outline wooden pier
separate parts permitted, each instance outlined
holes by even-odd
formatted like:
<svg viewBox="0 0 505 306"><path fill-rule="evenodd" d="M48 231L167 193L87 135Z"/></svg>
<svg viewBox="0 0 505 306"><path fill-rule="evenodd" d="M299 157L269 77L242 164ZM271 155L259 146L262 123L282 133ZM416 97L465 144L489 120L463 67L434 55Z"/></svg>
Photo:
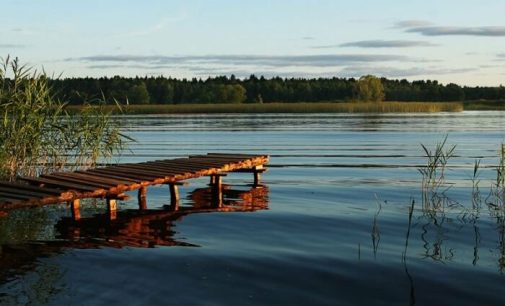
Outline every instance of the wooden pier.
<svg viewBox="0 0 505 306"><path fill-rule="evenodd" d="M266 170L265 165L269 162L269 157L265 155L230 154L216 153L209 153L205 155L196 155L185 158L181 158L124 164L71 172L60 172L42 175L38 177L19 177L17 182L0 182L0 212L22 207L46 205L65 202L69 203L74 220L80 219L80 209L81 199L90 198L104 198L107 204L108 213L111 219L115 219L117 208L117 200L124 199L127 191L138 190L139 209L147 209L147 187L155 185L167 185L171 199L170 204L175 211L178 207L179 197L178 186L184 184L186 180L206 176L210 177L210 183L217 206L223 200L222 185L222 178L230 172L249 172L253 174L253 186L259 186L261 175Z"/></svg>

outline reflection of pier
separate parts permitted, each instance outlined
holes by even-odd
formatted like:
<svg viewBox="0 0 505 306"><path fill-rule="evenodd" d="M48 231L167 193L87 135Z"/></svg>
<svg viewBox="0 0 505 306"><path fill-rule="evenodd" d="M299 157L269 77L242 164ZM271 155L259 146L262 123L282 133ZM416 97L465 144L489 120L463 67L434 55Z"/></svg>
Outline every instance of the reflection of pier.
<svg viewBox="0 0 505 306"><path fill-rule="evenodd" d="M67 217L57 223L56 227L61 239L71 242L77 242L86 248L96 246L121 247L125 246L138 247L169 246L195 246L189 243L177 241L173 238L174 232L173 228L176 221L180 221L185 216L196 213L227 212L250 212L268 208L268 187L256 187L246 191L235 190L228 186L223 185L221 202L217 199L211 188L198 189L189 194L190 205L180 206L175 203L164 206L164 209L156 210L146 209L118 211L114 220L110 220L109 215L100 215L89 218L83 218L77 221Z"/></svg>
<svg viewBox="0 0 505 306"><path fill-rule="evenodd" d="M251 212L268 209L268 186L258 186L245 190L239 190L227 185L222 185L222 201L216 201L216 196L213 191L213 187L197 189L189 194L185 205L167 205L160 209L149 209L127 210L117 212L115 220L111 220L108 214L102 214L78 220L71 218L64 218L57 222L55 226L58 240L0 246L0 284L11 275L24 271L31 270L38 258L60 253L67 249L93 249L103 247L121 248L126 247L184 246L198 247L197 245L175 239L175 222L179 222L186 216L197 213L228 212Z"/></svg>

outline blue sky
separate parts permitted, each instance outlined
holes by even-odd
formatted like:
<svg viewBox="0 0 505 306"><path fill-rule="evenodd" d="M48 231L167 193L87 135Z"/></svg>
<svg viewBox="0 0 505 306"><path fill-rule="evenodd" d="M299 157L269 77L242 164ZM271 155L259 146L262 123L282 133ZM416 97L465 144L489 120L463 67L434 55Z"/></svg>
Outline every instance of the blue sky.
<svg viewBox="0 0 505 306"><path fill-rule="evenodd" d="M432 79L464 85L505 85L505 1L501 0L422 0L363 0L343 1L309 0L236 1L229 0L139 1L97 0L76 1L68 0L0 0L2 11L2 25L0 29L0 56L17 56L24 62L64 77L121 75L128 76L160 75L186 78L234 74L240 77L255 75L294 77L357 77L368 74L411 80Z"/></svg>

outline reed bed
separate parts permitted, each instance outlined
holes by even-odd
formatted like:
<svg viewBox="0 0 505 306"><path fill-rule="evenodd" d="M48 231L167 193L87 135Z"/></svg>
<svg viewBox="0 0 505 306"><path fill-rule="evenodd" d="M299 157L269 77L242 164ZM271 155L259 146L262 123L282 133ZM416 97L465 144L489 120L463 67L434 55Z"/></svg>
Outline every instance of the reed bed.
<svg viewBox="0 0 505 306"><path fill-rule="evenodd" d="M42 173L70 169L93 167L100 158L107 160L121 152L129 138L120 133L120 128L107 111L99 106L82 106L79 113L69 114L66 110L66 104L56 99L49 84L47 75L24 65L20 65L18 59L12 59L8 57L0 63L0 179L14 180L18 176L35 176Z"/></svg>
<svg viewBox="0 0 505 306"><path fill-rule="evenodd" d="M316 103L275 103L253 104L190 104L168 105L128 105L123 107L123 112L127 114L190 114L213 113L422 113L445 112L459 112L464 110L462 103L410 102L390 102L372 103L350 102L320 102ZM80 106L73 106L69 109L79 112Z"/></svg>

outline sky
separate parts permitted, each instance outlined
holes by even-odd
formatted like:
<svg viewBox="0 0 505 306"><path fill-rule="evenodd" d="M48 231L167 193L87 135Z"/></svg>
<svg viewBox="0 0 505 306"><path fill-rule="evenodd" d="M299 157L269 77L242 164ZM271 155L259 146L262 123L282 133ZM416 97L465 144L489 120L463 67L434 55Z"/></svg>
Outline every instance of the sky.
<svg viewBox="0 0 505 306"><path fill-rule="evenodd" d="M138 0L0 0L1 13L0 40L0 57L19 57L20 61L50 74L63 77L140 76L160 76L182 78L205 78L218 75L281 77L358 77L369 74L397 79L420 80L427 79L472 86L497 86L505 83L505 0L499 0L311 0Z"/></svg>

